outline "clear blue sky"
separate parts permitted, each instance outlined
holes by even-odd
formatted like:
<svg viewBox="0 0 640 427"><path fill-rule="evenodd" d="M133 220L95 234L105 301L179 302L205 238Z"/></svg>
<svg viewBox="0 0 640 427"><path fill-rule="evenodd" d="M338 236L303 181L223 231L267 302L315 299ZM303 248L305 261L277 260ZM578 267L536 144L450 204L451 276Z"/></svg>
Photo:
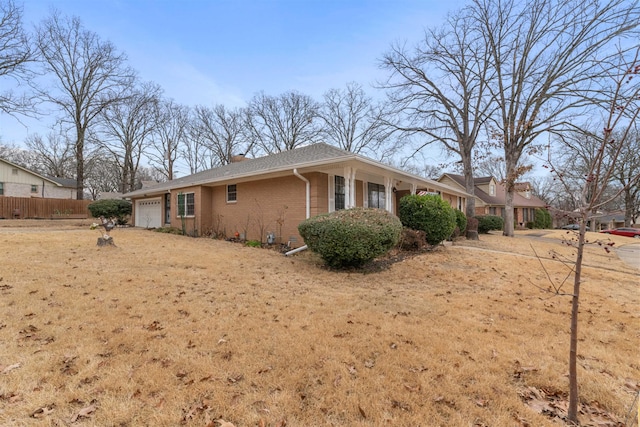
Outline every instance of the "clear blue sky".
<svg viewBox="0 0 640 427"><path fill-rule="evenodd" d="M420 40L424 28L442 23L446 13L462 6L463 0L441 1L425 0L141 0L24 0L24 25L30 30L55 7L61 14L78 16L86 28L114 43L117 48L127 54L131 66L137 70L142 79L156 82L162 86L166 96L189 106L223 104L229 107L243 106L254 94L262 90L271 96L295 89L320 101L323 92L331 88L341 88L351 81L360 82L372 96L377 92L369 85L386 76L376 63L393 41L406 41L412 44ZM35 132L44 134L48 132L42 121L26 121L27 129L9 116L0 115L0 142L21 144L27 134Z"/></svg>

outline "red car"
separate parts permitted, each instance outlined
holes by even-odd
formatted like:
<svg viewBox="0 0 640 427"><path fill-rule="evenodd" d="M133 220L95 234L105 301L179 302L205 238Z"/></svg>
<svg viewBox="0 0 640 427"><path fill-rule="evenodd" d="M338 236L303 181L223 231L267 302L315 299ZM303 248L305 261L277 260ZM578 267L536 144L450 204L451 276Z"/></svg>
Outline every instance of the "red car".
<svg viewBox="0 0 640 427"><path fill-rule="evenodd" d="M601 233L611 234L616 235L630 237L639 238L640 240L640 229L636 228L630 228L627 227L623 228L619 228L601 231Z"/></svg>

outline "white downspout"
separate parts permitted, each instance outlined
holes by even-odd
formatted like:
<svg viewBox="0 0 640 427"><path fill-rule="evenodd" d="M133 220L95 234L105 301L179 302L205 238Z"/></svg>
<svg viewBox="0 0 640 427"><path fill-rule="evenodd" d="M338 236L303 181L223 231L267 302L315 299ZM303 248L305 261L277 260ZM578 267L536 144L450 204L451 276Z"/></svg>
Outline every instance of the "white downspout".
<svg viewBox="0 0 640 427"><path fill-rule="evenodd" d="M310 218L310 181L300 174L298 172L296 168L293 169L293 174L300 179L306 183L306 219Z"/></svg>
<svg viewBox="0 0 640 427"><path fill-rule="evenodd" d="M300 179L305 182L306 186L306 219L310 218L310 183L308 179L298 173L297 168L293 168L293 174ZM292 250L285 253L285 257L307 249L307 244L300 247Z"/></svg>

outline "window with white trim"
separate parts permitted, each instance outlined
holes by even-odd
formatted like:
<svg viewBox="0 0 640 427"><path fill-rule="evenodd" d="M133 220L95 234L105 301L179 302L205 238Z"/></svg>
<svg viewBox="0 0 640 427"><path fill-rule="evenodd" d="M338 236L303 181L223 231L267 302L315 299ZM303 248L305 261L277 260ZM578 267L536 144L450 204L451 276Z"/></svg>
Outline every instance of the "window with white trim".
<svg viewBox="0 0 640 427"><path fill-rule="evenodd" d="M344 177L340 176L335 176L334 181L335 182L334 201L335 205L334 206L336 211L339 210L345 209L345 181Z"/></svg>
<svg viewBox="0 0 640 427"><path fill-rule="evenodd" d="M0 182L0 195L4 195L4 183L2 182Z"/></svg>
<svg viewBox="0 0 640 427"><path fill-rule="evenodd" d="M229 202L236 202L237 200L237 185L235 184L229 184L231 185L227 185L227 196L226 201Z"/></svg>
<svg viewBox="0 0 640 427"><path fill-rule="evenodd" d="M195 216L195 193L179 193L177 199L177 205L178 217L185 216Z"/></svg>
<svg viewBox="0 0 640 427"><path fill-rule="evenodd" d="M495 184L490 184L489 189L490 190L489 192L491 196L495 196L496 194L496 189Z"/></svg>
<svg viewBox="0 0 640 427"><path fill-rule="evenodd" d="M31 193L36 193L38 192L38 188L37 185L31 185Z"/></svg>
<svg viewBox="0 0 640 427"><path fill-rule="evenodd" d="M368 208L374 208L385 209L385 189L384 185L372 183L368 183Z"/></svg>

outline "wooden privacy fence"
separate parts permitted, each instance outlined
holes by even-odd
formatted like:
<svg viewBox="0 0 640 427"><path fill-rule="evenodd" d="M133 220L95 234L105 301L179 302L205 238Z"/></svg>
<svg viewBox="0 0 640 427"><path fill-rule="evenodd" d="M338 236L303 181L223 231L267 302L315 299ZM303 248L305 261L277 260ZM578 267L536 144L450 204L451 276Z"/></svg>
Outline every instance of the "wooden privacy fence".
<svg viewBox="0 0 640 427"><path fill-rule="evenodd" d="M81 200L41 198L4 197L0 196L0 219L69 219L90 218L91 215L87 207L93 200Z"/></svg>

